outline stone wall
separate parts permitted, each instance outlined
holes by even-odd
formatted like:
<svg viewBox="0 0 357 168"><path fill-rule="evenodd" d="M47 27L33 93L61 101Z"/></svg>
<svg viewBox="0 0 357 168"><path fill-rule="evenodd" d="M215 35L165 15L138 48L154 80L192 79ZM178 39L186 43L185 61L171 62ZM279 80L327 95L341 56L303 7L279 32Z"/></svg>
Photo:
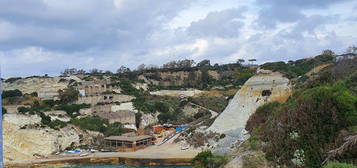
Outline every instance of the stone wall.
<svg viewBox="0 0 357 168"><path fill-rule="evenodd" d="M82 103L88 104L95 105L98 103L102 103L119 102L126 102L130 101L135 98L134 97L129 95L125 95L111 94L107 94L103 95L93 96L89 96L79 97L78 100L74 103L79 104L84 104Z"/></svg>

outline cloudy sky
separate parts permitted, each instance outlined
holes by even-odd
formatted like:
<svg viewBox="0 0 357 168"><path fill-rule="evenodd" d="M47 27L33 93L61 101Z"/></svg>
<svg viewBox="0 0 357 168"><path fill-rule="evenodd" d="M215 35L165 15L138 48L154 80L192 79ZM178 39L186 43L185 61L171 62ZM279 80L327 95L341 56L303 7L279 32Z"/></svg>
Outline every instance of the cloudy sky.
<svg viewBox="0 0 357 168"><path fill-rule="evenodd" d="M256 58L259 63L280 60L292 60L317 55L324 49L331 49L338 53L343 53L348 46L357 45L357 0L247 0L0 0L0 63L3 77L16 76L43 75L43 74L58 75L63 69L73 67L87 70L93 68L114 71L122 65L135 69L140 63L160 65L171 60L186 59L193 59L197 62L204 59L209 59L214 63L229 63L241 58L245 59Z"/></svg>

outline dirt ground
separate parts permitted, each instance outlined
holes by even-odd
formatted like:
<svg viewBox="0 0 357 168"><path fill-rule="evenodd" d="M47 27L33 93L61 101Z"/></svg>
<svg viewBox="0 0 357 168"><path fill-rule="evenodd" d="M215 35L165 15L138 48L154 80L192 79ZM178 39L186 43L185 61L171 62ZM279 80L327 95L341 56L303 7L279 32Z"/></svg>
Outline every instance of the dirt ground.
<svg viewBox="0 0 357 168"><path fill-rule="evenodd" d="M51 156L45 159L38 159L21 162L21 164L25 164L38 163L49 161L54 161L69 160L79 158L94 158L117 157L137 158L142 159L140 158L158 159L181 158L192 158L196 156L200 151L199 149L195 149L189 148L191 149L181 150L181 145L174 143L167 143L160 146L155 145L133 152L101 152L91 153L87 156L83 157L78 156L63 156L57 155Z"/></svg>

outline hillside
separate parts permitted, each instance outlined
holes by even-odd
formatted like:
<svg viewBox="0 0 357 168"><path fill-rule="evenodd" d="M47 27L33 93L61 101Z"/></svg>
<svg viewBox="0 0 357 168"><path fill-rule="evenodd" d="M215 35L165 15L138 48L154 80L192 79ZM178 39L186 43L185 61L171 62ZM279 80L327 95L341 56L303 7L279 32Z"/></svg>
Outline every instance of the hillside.
<svg viewBox="0 0 357 168"><path fill-rule="evenodd" d="M112 73L106 72L76 73L65 73L59 77L43 77L11 78L4 80L3 109L7 114L4 115L4 146L6 163L13 163L31 160L35 158L58 157L53 154L74 149L103 149L104 137L124 135L151 135L163 141L172 138L170 130L161 134L154 133L156 125L188 125L187 129L174 136L169 142L174 143L181 148L188 149L190 153L202 150L195 162L204 166L199 159L208 159L214 167L230 167L235 168L235 164L246 168L253 163L259 167L321 167L323 162L337 161L355 163L356 146L353 142L356 134L357 110L357 83L356 79L357 69L357 59L343 59L337 61L336 56L323 54L313 58L303 59L295 61L266 63L259 66L244 66L238 63L221 65L177 66ZM345 143L349 144L347 148L342 148Z"/></svg>

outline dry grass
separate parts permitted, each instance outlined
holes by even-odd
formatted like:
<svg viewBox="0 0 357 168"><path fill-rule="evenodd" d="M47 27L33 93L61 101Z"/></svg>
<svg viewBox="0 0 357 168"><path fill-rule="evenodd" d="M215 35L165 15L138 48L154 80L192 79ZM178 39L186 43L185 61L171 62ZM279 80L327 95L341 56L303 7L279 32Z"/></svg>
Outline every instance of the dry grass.
<svg viewBox="0 0 357 168"><path fill-rule="evenodd" d="M217 90L205 91L194 96L199 97L201 96L206 97L221 97L234 95L238 90L236 89L231 89L227 90Z"/></svg>

